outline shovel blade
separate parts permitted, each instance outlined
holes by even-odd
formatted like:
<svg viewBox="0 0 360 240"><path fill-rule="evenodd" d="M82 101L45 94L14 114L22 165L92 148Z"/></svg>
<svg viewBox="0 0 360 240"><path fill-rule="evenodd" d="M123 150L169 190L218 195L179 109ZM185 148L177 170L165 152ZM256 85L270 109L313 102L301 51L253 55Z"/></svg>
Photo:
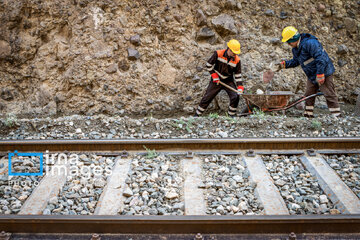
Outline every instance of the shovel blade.
<svg viewBox="0 0 360 240"><path fill-rule="evenodd" d="M269 70L263 73L263 81L264 83L268 83L272 80L274 76L274 72L270 70Z"/></svg>

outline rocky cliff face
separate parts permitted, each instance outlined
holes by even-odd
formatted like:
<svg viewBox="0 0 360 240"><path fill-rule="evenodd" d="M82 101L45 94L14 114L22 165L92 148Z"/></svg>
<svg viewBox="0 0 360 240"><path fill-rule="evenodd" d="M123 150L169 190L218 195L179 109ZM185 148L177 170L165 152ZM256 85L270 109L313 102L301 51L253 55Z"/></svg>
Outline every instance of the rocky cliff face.
<svg viewBox="0 0 360 240"><path fill-rule="evenodd" d="M280 41L281 31L285 26L294 25L302 32L308 32L318 37L333 60L336 68L335 80L340 101L355 103L355 90L360 86L359 73L359 53L360 29L359 16L360 2L352 0L294 1L264 0L260 1L230 0L220 1L216 0L194 1L166 0L162 1L150 0L60 0L0 0L0 112L7 113L45 115L78 113L83 114L105 113L112 114L171 114L175 112L189 113L198 103L209 80L209 73L204 70L205 63L214 50L225 48L226 41L236 37L241 43L241 57L243 74L247 90L256 85L263 85L261 75L269 65L291 57L290 47ZM298 68L277 73L272 84L273 89L303 92L306 79L304 73ZM224 93L219 97L219 105L225 107L227 99Z"/></svg>

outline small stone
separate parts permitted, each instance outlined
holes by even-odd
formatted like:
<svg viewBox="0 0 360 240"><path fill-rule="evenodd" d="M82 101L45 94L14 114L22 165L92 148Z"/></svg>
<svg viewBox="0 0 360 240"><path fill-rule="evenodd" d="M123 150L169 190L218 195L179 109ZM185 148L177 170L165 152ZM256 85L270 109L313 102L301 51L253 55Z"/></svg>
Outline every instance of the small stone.
<svg viewBox="0 0 360 240"><path fill-rule="evenodd" d="M231 206L231 210L235 213L237 213L239 210L239 208L235 206Z"/></svg>
<svg viewBox="0 0 360 240"><path fill-rule="evenodd" d="M247 211L248 209L246 202L243 201L241 202L240 203L238 206L241 211Z"/></svg>
<svg viewBox="0 0 360 240"><path fill-rule="evenodd" d="M268 9L265 11L265 15L268 16L274 16L275 14L273 10L272 9Z"/></svg>
<svg viewBox="0 0 360 240"><path fill-rule="evenodd" d="M21 195L18 199L18 200L23 201L27 199L29 197L26 195Z"/></svg>
<svg viewBox="0 0 360 240"><path fill-rule="evenodd" d="M178 197L178 194L177 194L175 189L170 189L167 193L166 191L165 197L169 199L173 199Z"/></svg>
<svg viewBox="0 0 360 240"><path fill-rule="evenodd" d="M339 214L340 214L340 211L337 209L330 209L330 214L334 215Z"/></svg>
<svg viewBox="0 0 360 240"><path fill-rule="evenodd" d="M348 49L346 45L342 44L337 46L339 47L338 48L336 52L338 54L343 55L348 53Z"/></svg>
<svg viewBox="0 0 360 240"><path fill-rule="evenodd" d="M328 200L326 195L320 195L320 203L328 203Z"/></svg>
<svg viewBox="0 0 360 240"><path fill-rule="evenodd" d="M176 210L180 210L184 211L185 210L184 205L184 203L180 202L182 203L178 203L174 204L173 209Z"/></svg>
<svg viewBox="0 0 360 240"><path fill-rule="evenodd" d="M339 67L342 67L346 65L347 63L348 62L342 59L339 59L338 62Z"/></svg>
<svg viewBox="0 0 360 240"><path fill-rule="evenodd" d="M118 68L122 70L122 71L126 71L129 70L130 67L126 60L122 60L118 62Z"/></svg>
<svg viewBox="0 0 360 240"><path fill-rule="evenodd" d="M181 23L181 21L182 17L178 14L174 14L174 18L177 22Z"/></svg>
<svg viewBox="0 0 360 240"><path fill-rule="evenodd" d="M69 206L73 206L74 205L74 201L70 199L69 200L68 198L67 203Z"/></svg>
<svg viewBox="0 0 360 240"><path fill-rule="evenodd" d="M81 215L88 215L88 211L84 210L82 210L81 213Z"/></svg>
<svg viewBox="0 0 360 240"><path fill-rule="evenodd" d="M242 183L244 181L242 177L238 175L236 175L232 177L237 183Z"/></svg>
<svg viewBox="0 0 360 240"><path fill-rule="evenodd" d="M130 38L130 42L136 46L139 46L141 42L140 39L140 37L137 33L137 35L135 35Z"/></svg>
<svg viewBox="0 0 360 240"><path fill-rule="evenodd" d="M56 205L58 202L58 198L55 196L49 199L49 204L51 204Z"/></svg>
<svg viewBox="0 0 360 240"><path fill-rule="evenodd" d="M270 43L276 45L281 44L280 38L271 38L270 41Z"/></svg>
<svg viewBox="0 0 360 240"><path fill-rule="evenodd" d="M80 134L81 132L82 134L82 130L79 128L77 128L76 131L76 133Z"/></svg>
<svg viewBox="0 0 360 240"><path fill-rule="evenodd" d="M25 166L34 167L35 166L33 162L27 159L25 161L24 159L23 165Z"/></svg>
<svg viewBox="0 0 360 240"><path fill-rule="evenodd" d="M221 214L224 213L224 209L225 210L223 206L221 205L219 205L216 209L217 212Z"/></svg>
<svg viewBox="0 0 360 240"><path fill-rule="evenodd" d="M105 161L107 165L109 165L113 164L113 160L109 158L108 157ZM112 133L113 135L115 134L113 133ZM112 130L113 130L113 129L112 128ZM110 129L110 131L111 131L111 130Z"/></svg>
<svg viewBox="0 0 360 240"><path fill-rule="evenodd" d="M325 213L329 211L329 210L326 204L320 204L320 209L322 213Z"/></svg>
<svg viewBox="0 0 360 240"><path fill-rule="evenodd" d="M318 6L318 8L317 8L319 12L323 12L325 9L326 8L324 4L319 3Z"/></svg>
<svg viewBox="0 0 360 240"><path fill-rule="evenodd" d="M201 79L198 75L194 75L192 80L195 82L199 82Z"/></svg>
<svg viewBox="0 0 360 240"><path fill-rule="evenodd" d="M158 211L159 215L166 215L167 213L166 209L164 208L158 208Z"/></svg>
<svg viewBox="0 0 360 240"><path fill-rule="evenodd" d="M43 215L51 215L51 211L50 210L46 208L43 212Z"/></svg>
<svg viewBox="0 0 360 240"><path fill-rule="evenodd" d="M291 205L291 209L297 211L295 210L301 209L301 206L295 203L292 203Z"/></svg>
<svg viewBox="0 0 360 240"><path fill-rule="evenodd" d="M134 196L133 195L133 194L132 190L128 187L126 187L123 193L123 196L128 197Z"/></svg>
<svg viewBox="0 0 360 240"><path fill-rule="evenodd" d="M227 138L228 137L228 133L221 131L219 131L218 134L220 136L223 138Z"/></svg>
<svg viewBox="0 0 360 240"><path fill-rule="evenodd" d="M94 186L97 188L102 188L106 185L106 181L104 179L100 178L96 179L94 182Z"/></svg>
<svg viewBox="0 0 360 240"><path fill-rule="evenodd" d="M128 59L131 60L136 60L140 58L140 54L137 50L130 48L127 49L128 53Z"/></svg>
<svg viewBox="0 0 360 240"><path fill-rule="evenodd" d="M282 11L280 13L280 19L286 19L288 17L286 12Z"/></svg>
<svg viewBox="0 0 360 240"><path fill-rule="evenodd" d="M287 183L281 179L277 179L279 180L275 181L275 184L282 187L283 186Z"/></svg>
<svg viewBox="0 0 360 240"><path fill-rule="evenodd" d="M110 66L105 69L105 72L109 74L112 74L116 72L117 70L117 64L111 64Z"/></svg>
<svg viewBox="0 0 360 240"><path fill-rule="evenodd" d="M154 209L151 209L148 211L150 215L157 215L158 214L158 210Z"/></svg>
<svg viewBox="0 0 360 240"><path fill-rule="evenodd" d="M293 202L294 201L294 197L291 195L287 195L286 198L288 201Z"/></svg>

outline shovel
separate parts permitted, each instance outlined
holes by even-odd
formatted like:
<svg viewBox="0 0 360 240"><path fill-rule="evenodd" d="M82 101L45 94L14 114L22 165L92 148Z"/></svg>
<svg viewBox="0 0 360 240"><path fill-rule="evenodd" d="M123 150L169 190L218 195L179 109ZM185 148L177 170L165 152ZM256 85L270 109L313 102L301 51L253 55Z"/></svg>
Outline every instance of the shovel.
<svg viewBox="0 0 360 240"><path fill-rule="evenodd" d="M265 83L269 83L269 85L274 76L274 72L277 72L281 69L278 69L274 71L273 72L272 67L273 63L271 63L269 67L269 71L268 69L267 71L263 73L263 82Z"/></svg>
<svg viewBox="0 0 360 240"><path fill-rule="evenodd" d="M274 71L272 69L272 64L274 63L271 63L269 67L269 71L268 69L267 71L263 73L263 82L266 83L267 83L267 85L265 89L267 89L264 91L269 92L271 84L271 82L274 76L274 72L277 72L281 69L278 69Z"/></svg>
<svg viewBox="0 0 360 240"><path fill-rule="evenodd" d="M229 89L235 92L239 95L243 94L241 93L237 90L230 86L220 81L219 82L220 84Z"/></svg>

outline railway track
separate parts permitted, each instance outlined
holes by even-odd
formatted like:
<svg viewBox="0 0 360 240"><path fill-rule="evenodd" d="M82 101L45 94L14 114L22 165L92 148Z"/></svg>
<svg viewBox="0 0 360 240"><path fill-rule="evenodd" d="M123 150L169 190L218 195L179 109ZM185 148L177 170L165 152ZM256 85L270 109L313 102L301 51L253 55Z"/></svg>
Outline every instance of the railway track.
<svg viewBox="0 0 360 240"><path fill-rule="evenodd" d="M246 237L251 235L261 239L277 237L295 239L304 239L326 233L324 239L340 237L350 239L360 237L360 190L359 186L360 164L360 138L322 138L250 139L172 139L150 140L102 140L0 141L0 155L3 161L8 161L8 153L43 153L43 176L2 176L0 183L0 231L4 231L0 239L7 239L9 233L12 239L31 238L35 239L46 236L74 239L99 239L93 234L97 233L104 239L110 239L116 235L120 239L126 239L130 236L135 239L157 239L161 236L165 239L236 239L240 236ZM20 156L20 160L13 160L12 172L35 170L38 166L25 156ZM0 172L7 173L9 169L3 164ZM18 162L28 163L17 167ZM144 234L143 238L132 234Z"/></svg>

